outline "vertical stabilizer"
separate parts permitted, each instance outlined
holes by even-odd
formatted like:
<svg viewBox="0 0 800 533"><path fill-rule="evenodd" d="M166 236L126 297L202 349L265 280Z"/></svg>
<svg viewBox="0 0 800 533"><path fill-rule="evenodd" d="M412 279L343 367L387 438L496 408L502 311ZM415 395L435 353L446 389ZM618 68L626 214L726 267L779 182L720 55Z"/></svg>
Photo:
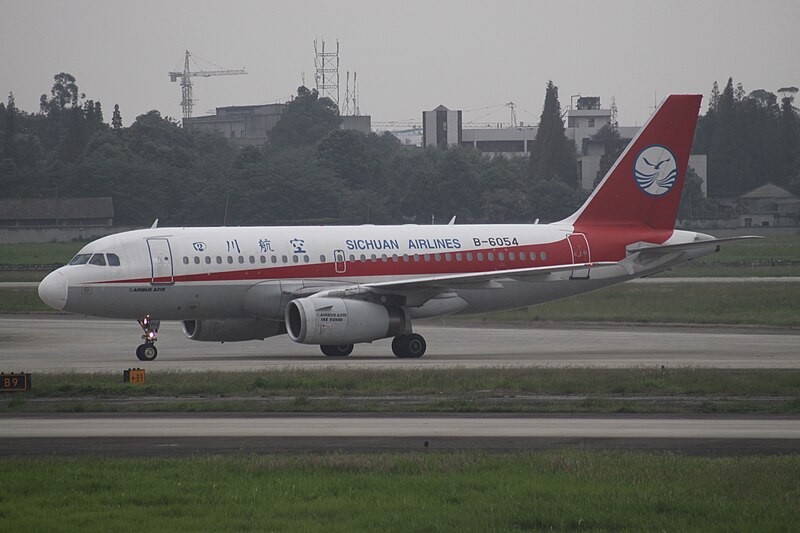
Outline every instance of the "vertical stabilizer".
<svg viewBox="0 0 800 533"><path fill-rule="evenodd" d="M702 95L670 95L662 103L621 155L583 206L563 222L578 226L628 226L643 225L658 229L674 229Z"/></svg>

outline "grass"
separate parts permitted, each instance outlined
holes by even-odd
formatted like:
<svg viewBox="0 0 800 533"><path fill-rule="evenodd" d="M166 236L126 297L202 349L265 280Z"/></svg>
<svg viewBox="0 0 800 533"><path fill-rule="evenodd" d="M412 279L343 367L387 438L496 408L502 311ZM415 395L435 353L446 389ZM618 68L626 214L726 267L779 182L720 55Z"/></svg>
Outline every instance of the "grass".
<svg viewBox="0 0 800 533"><path fill-rule="evenodd" d="M53 312L53 309L42 302L39 297L36 289L31 290L27 289L13 290L8 290L0 289L0 313L40 312Z"/></svg>
<svg viewBox="0 0 800 533"><path fill-rule="evenodd" d="M0 265L6 264L21 265L54 264L65 264L87 243L83 242L72 242L66 243L54 242L52 243L39 243L5 244L0 247Z"/></svg>
<svg viewBox="0 0 800 533"><path fill-rule="evenodd" d="M766 277L800 276L800 235L770 237L755 240L736 242L722 246L720 252L703 257L691 263L677 267L658 275L662 277Z"/></svg>
<svg viewBox="0 0 800 533"><path fill-rule="evenodd" d="M800 524L800 456L713 458L574 450L516 454L454 453L407 454L403 453L201 457L177 460L163 459L48 458L0 460L0 517L5 531L402 531L511 531L534 530L575 531L788 531Z"/></svg>
<svg viewBox="0 0 800 533"><path fill-rule="evenodd" d="M416 370L339 369L242 372L150 372L144 386L124 384L120 374L37 374L33 379L33 391L0 399L0 412L157 412L161 411L286 412L561 412L606 413L634 412L671 413L685 412L698 413L720 412L737 413L800 413L800 371L783 370L651 369L474 369L457 368Z"/></svg>
<svg viewBox="0 0 800 533"><path fill-rule="evenodd" d="M683 284L676 282L672 284L647 285L641 284L627 284L559 301L547 303L525 309L477 316L479 320L490 322L502 321L521 322L553 321L558 322L607 322L754 325L792 327L800 327L800 283L759 283L733 284L725 283Z"/></svg>

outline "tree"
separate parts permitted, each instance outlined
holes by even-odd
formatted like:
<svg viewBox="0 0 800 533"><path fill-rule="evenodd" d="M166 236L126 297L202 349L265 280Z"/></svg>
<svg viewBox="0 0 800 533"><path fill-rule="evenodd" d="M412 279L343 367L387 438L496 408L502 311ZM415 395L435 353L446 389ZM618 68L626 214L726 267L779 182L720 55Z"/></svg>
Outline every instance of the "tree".
<svg viewBox="0 0 800 533"><path fill-rule="evenodd" d="M593 135L592 140L604 142L604 154L601 156L600 163L593 186L596 187L605 176L627 145L620 137L617 127L612 124L605 124Z"/></svg>
<svg viewBox="0 0 800 533"><path fill-rule="evenodd" d="M288 103L280 119L273 129L271 137L271 144L277 148L305 146L315 144L324 138L333 130L338 128L341 123L341 119L337 105L330 98L324 97L320 98L317 89L310 90L303 85L297 89L297 95L292 101Z"/></svg>
<svg viewBox="0 0 800 533"><path fill-rule="evenodd" d="M113 112L111 125L114 132L119 133L122 129L122 119L118 103L117 105L115 103Z"/></svg>
<svg viewBox="0 0 800 533"><path fill-rule="evenodd" d="M54 76L54 83L51 89L51 97L49 100L44 93L40 99L40 108L42 113L46 114L52 118L60 118L60 116L65 109L79 107L79 100L85 98L84 94L79 92L75 77L70 74L62 72Z"/></svg>
<svg viewBox="0 0 800 533"><path fill-rule="evenodd" d="M787 91L785 87L782 92L787 95L782 98L780 111L778 148L777 152L778 162L777 175L775 181L781 185L787 185L791 180L798 161L800 150L800 134L798 131L798 116L792 104L794 99L795 88L793 92Z"/></svg>
<svg viewBox="0 0 800 533"><path fill-rule="evenodd" d="M577 187L577 163L574 144L566 138L558 95L558 89L550 80L547 85L545 99L536 138L531 149L530 158L530 175L534 181L557 178L572 187Z"/></svg>
<svg viewBox="0 0 800 533"><path fill-rule="evenodd" d="M740 156L736 128L736 102L734 94L733 79L730 77L720 97L715 114L715 122L709 150L709 173L713 178L713 188L710 192L717 194L740 194L744 192L739 163Z"/></svg>
<svg viewBox="0 0 800 533"><path fill-rule="evenodd" d="M15 101L13 93L9 92L7 103L5 108L3 125L4 135L4 139L2 149L0 156L15 161L16 157L14 146L14 139L17 133L16 116L18 112L15 105Z"/></svg>
<svg viewBox="0 0 800 533"><path fill-rule="evenodd" d="M708 109L708 113L711 113L717 110L719 104L720 94L718 82L714 81L710 98L709 99Z"/></svg>

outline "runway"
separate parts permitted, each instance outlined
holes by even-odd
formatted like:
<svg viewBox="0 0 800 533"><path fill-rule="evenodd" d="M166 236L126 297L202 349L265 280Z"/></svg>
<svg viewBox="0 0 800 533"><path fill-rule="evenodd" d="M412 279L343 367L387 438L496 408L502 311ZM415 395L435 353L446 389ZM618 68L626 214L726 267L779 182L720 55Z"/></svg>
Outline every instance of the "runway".
<svg viewBox="0 0 800 533"><path fill-rule="evenodd" d="M157 415L80 415L16 417L3 418L0 427L0 455L77 454L150 455L184 455L199 452L214 453L235 451L258 452L276 451L473 449L526 450L570 446L622 449L665 450L707 454L732 453L797 453L800 449L800 420L796 417L704 417L686 418L663 416L516 416L512 415L370 416L334 415L284 416Z"/></svg>
<svg viewBox="0 0 800 533"><path fill-rule="evenodd" d="M183 336L178 322L163 322L158 341L159 355L156 361L144 363L135 358L134 349L140 342L141 331L135 322L54 315L6 315L0 318L0 371L54 372L67 371L91 372L124 370L133 366L156 370L231 370L243 371L268 369L337 367L360 368L525 367L580 367L603 368L644 367L767 368L800 369L800 331L732 328L628 327L615 325L577 326L498 327L452 321L445 325L425 325L414 328L427 339L428 351L423 358L415 360L398 359L391 355L390 339L356 346L352 355L345 359L324 358L316 346L295 344L285 336L258 341L225 344L190 341Z"/></svg>

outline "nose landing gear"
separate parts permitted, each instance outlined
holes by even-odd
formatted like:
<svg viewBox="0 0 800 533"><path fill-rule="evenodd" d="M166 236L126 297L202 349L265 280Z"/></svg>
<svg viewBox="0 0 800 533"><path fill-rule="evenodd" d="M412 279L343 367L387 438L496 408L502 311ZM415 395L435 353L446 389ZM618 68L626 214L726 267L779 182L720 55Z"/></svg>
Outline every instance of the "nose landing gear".
<svg viewBox="0 0 800 533"><path fill-rule="evenodd" d="M137 358L142 361L153 361L157 356L157 350L154 344L157 339L157 333L160 325L160 321L151 319L149 315L147 315L143 318L138 320L139 325L143 328L144 333L142 336L145 342L137 347L136 354Z"/></svg>

